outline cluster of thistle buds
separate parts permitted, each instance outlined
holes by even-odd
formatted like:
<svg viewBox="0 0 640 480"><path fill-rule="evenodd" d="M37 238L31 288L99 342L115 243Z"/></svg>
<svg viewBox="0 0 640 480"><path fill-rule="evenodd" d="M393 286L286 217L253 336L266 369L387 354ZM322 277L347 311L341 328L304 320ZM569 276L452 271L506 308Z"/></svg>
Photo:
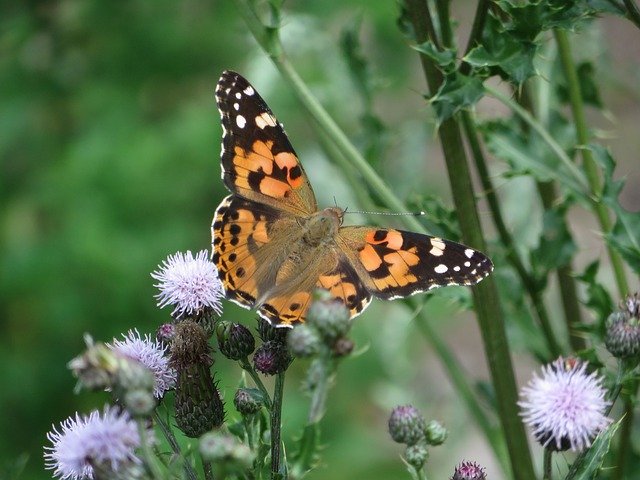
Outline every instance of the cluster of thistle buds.
<svg viewBox="0 0 640 480"><path fill-rule="evenodd" d="M428 458L428 447L441 445L445 442L448 433L444 426L435 420L431 420L428 424L421 412L413 406L408 405L404 406L397 406L392 411L388 423L389 432L393 440L398 443L406 445L404 456L405 461L417 471L421 470L424 466Z"/></svg>
<svg viewBox="0 0 640 480"><path fill-rule="evenodd" d="M605 345L607 349L614 357L627 360L637 360L640 353L640 296L638 292L627 297L620 305L619 309L610 314L605 323L606 327Z"/></svg>

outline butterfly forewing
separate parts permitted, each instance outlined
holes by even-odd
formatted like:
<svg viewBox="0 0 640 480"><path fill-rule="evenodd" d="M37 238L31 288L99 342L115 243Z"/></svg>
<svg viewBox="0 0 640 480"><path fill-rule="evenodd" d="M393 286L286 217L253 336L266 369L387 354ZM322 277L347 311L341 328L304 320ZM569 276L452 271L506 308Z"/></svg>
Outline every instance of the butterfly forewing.
<svg viewBox="0 0 640 480"><path fill-rule="evenodd" d="M229 190L246 198L269 205L299 215L307 215L316 211L317 207L312 188L292 146L282 127L264 101L246 79L234 72L225 71L220 78L216 90L216 98L222 121L223 131L221 159L223 181Z"/></svg>

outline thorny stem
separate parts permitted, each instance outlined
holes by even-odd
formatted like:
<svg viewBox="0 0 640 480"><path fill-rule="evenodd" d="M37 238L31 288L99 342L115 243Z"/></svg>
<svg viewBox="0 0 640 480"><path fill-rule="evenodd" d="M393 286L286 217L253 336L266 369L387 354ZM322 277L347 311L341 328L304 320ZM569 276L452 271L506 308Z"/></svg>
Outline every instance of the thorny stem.
<svg viewBox="0 0 640 480"><path fill-rule="evenodd" d="M180 455L181 451L180 447L175 437L171 428L167 424L156 409L153 414L154 418L156 422L159 426L164 435L172 450L175 454ZM185 459L184 464L184 468L186 473L189 480L197 480L197 475L190 462Z"/></svg>
<svg viewBox="0 0 640 480"><path fill-rule="evenodd" d="M206 480L214 480L214 477L211 462L207 461L203 461L203 467L204 475Z"/></svg>
<svg viewBox="0 0 640 480"><path fill-rule="evenodd" d="M626 12L628 17L636 26L636 27L640 28L640 11L638 7L633 0L622 0L625 6L627 11Z"/></svg>
<svg viewBox="0 0 640 480"><path fill-rule="evenodd" d="M474 122L469 112L462 112L462 121L476 167L494 222L502 243L505 248L507 257L518 275L531 300L552 358L558 357L561 353L561 348L556 339L552 328L550 319L542 298L540 290L522 262L516 250L515 243L503 219L501 208L488 172L484 155L481 148Z"/></svg>
<svg viewBox="0 0 640 480"><path fill-rule="evenodd" d="M249 361L247 357L246 357L238 361L242 369L249 373L255 384L262 393L266 402L266 406L270 411L272 403L270 395L259 376Z"/></svg>
<svg viewBox="0 0 640 480"><path fill-rule="evenodd" d="M590 140L584 109L583 99L577 74L573 61L570 46L566 32L558 29L554 33L563 68L568 85L569 96L576 129L577 140L579 145L586 147ZM591 150L587 148L580 149L583 160L583 166L588 180L591 193L596 200L600 198L602 188L599 176L598 167L593 157ZM621 258L611 247L607 246L608 252L618 288L619 294L621 298L627 294L629 289ZM611 222L607 208L602 202L597 201L592 203L602 231L605 235L611 231Z"/></svg>
<svg viewBox="0 0 640 480"><path fill-rule="evenodd" d="M543 480L551 480L552 476L552 450L548 448L544 448L543 467Z"/></svg>
<svg viewBox="0 0 640 480"><path fill-rule="evenodd" d="M137 419L136 421L138 429L138 433L140 438L140 447L145 464L149 470L152 479L156 480L160 480L164 478L160 469L157 463L156 457L153 454L151 447L151 443L145 423L145 419Z"/></svg>
<svg viewBox="0 0 640 480"><path fill-rule="evenodd" d="M272 480L277 479L280 473L281 445L281 418L284 386L285 376L285 372L281 372L276 375L276 379L273 398L273 402L271 412L271 476Z"/></svg>
<svg viewBox="0 0 640 480"><path fill-rule="evenodd" d="M517 391L496 283L491 276L472 289L476 311L496 395L498 411L507 441L513 475L518 480L535 478L532 462L523 425L518 416L517 405ZM474 197L473 188L458 123L453 117L443 122L438 132L446 161L450 184L464 240L470 245L483 249L485 245ZM414 28L416 42L421 43L429 39L425 21L429 14L429 8L426 0L406 0L405 5ZM442 76L426 55L419 55L430 91L435 93L440 85Z"/></svg>
<svg viewBox="0 0 640 480"><path fill-rule="evenodd" d="M575 124L578 144L584 147L589 144L590 139L584 109L583 99L579 81L573 61L570 43L566 32L558 29L554 33L563 70L567 81L571 108ZM616 469L614 478L623 479L627 453L630 446L630 436L634 419L634 408L632 396L628 394L623 396L625 414L621 430ZM592 195L596 200L600 198L602 190L598 167L589 148L580 148L584 169L586 173ZM610 245L606 245L620 297L622 298L628 293L629 289L621 258ZM592 203L601 229L604 234L610 233L612 227L607 207L601 202L596 201ZM631 392L636 392L638 388L638 382L634 381L631 387Z"/></svg>

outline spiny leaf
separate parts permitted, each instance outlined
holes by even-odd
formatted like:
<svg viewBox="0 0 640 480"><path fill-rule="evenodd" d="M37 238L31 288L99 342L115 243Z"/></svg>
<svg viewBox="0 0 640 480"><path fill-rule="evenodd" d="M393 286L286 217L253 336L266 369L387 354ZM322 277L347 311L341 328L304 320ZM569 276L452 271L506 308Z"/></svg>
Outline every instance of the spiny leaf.
<svg viewBox="0 0 640 480"><path fill-rule="evenodd" d="M424 54L438 65L443 72L452 72L455 68L456 51L451 49L439 50L432 41L429 40L419 45L412 46L413 49Z"/></svg>
<svg viewBox="0 0 640 480"><path fill-rule="evenodd" d="M565 480L587 480L594 479L601 468L605 457L609 451L611 442L623 419L621 419L612 424L605 430L600 433L596 438L589 449L579 456L572 466Z"/></svg>
<svg viewBox="0 0 640 480"><path fill-rule="evenodd" d="M583 274L577 277L581 281L587 285L587 298L585 305L591 309L596 314L598 322L600 335L604 336L604 327L605 321L608 316L614 309L614 304L608 292L596 279L599 266L599 261L597 260L588 265Z"/></svg>
<svg viewBox="0 0 640 480"><path fill-rule="evenodd" d="M471 77L455 72L445 76L441 87L435 95L429 99L436 113L438 123L441 123L452 116L459 111L473 105L482 98L484 90L482 84L482 80L476 77Z"/></svg>

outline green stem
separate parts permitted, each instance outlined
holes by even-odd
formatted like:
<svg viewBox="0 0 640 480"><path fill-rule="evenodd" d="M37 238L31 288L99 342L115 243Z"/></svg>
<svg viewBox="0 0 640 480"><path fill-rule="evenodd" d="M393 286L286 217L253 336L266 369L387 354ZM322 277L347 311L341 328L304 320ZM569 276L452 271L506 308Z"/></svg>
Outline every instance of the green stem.
<svg viewBox="0 0 640 480"><path fill-rule="evenodd" d="M506 474L509 470L509 462L505 440L501 432L493 426L486 414L478 403L475 393L455 356L432 327L426 313L422 313L417 324L420 332L429 343L436 353L456 391L457 396L463 401L476 424L491 446L497 459ZM416 304L417 300L411 303Z"/></svg>
<svg viewBox="0 0 640 480"><path fill-rule="evenodd" d="M159 426L171 448L174 453L178 456L182 458L181 450L179 445L173 433L173 432L169 426L160 415L158 411L155 409L153 415L157 425ZM184 458L184 467L187 477L191 480L197 480L197 475L191 464Z"/></svg>
<svg viewBox="0 0 640 480"><path fill-rule="evenodd" d="M239 360L240 367L250 375L258 389L263 393L266 403L266 408L270 410L272 405L270 396L268 391L257 373L249 361L247 357Z"/></svg>
<svg viewBox="0 0 640 480"><path fill-rule="evenodd" d="M552 476L552 450L548 448L544 448L543 467L543 480L551 480Z"/></svg>
<svg viewBox="0 0 640 480"><path fill-rule="evenodd" d="M567 183L571 183L571 188L577 192L585 196L589 195L589 187L584 175L562 148L542 125L528 112L514 101L496 89L485 84L484 88L486 93L498 100L513 111L521 118L537 133L538 133L556 155L571 176L566 178Z"/></svg>
<svg viewBox="0 0 640 480"><path fill-rule="evenodd" d="M582 95L577 72L574 65L569 41L566 32L558 29L554 33L562 65L567 82L571 107L576 128L577 141L580 146L585 147L589 144L590 139L585 115ZM587 176L591 193L596 200L593 204L602 232L607 235L611 230L611 222L607 208L602 202L598 201L601 195L602 189L598 167L590 149L581 147L580 151L582 156L584 170ZM607 248L618 289L621 298L627 294L629 289L621 257L607 244Z"/></svg>
<svg viewBox="0 0 640 480"><path fill-rule="evenodd" d="M273 398L273 402L271 412L271 476L272 480L279 478L280 472L281 446L281 418L284 386L285 376L285 372L281 372L276 375L276 379Z"/></svg>
<svg viewBox="0 0 640 480"><path fill-rule="evenodd" d="M558 357L562 350L556 339L547 310L545 306L537 283L529 273L518 255L513 239L504 222L500 205L487 168L485 158L479 141L475 124L469 112L463 112L461 117L463 125L476 167L494 222L502 243L505 248L507 258L517 273L531 300L552 358Z"/></svg>
<svg viewBox="0 0 640 480"><path fill-rule="evenodd" d="M211 462L207 461L203 461L203 467L204 475L206 480L214 480L214 477Z"/></svg>
<svg viewBox="0 0 640 480"><path fill-rule="evenodd" d="M634 1L635 0L622 0L626 8L627 17L636 25L636 27L640 28L640 11Z"/></svg>
<svg viewBox="0 0 640 480"><path fill-rule="evenodd" d="M498 413L504 430L510 457L513 476L518 480L535 478L533 466L523 425L518 415L517 401L518 395L506 335L504 321L496 284L494 278L490 276L472 289L480 329L496 395ZM476 206L471 179L459 127L455 119L451 118L443 122L438 132L446 161L450 184L463 236L466 243L482 250L485 246ZM426 0L406 0L405 4L414 27L417 42L422 43L428 39L425 19L429 12ZM424 54L420 57L430 92L436 92L441 82L441 75Z"/></svg>
<svg viewBox="0 0 640 480"><path fill-rule="evenodd" d="M453 45L453 34L449 20L450 16L450 0L436 0L436 8L437 12L442 44L447 48L451 48Z"/></svg>
<svg viewBox="0 0 640 480"><path fill-rule="evenodd" d="M137 419L136 421L138 429L138 433L140 438L140 449L145 463L153 480L160 480L164 478L157 462L157 458L153 454L151 447L151 440L149 437L145 419Z"/></svg>
<svg viewBox="0 0 640 480"><path fill-rule="evenodd" d="M414 468L415 475L418 480L427 480L427 477L426 472L424 466L420 468Z"/></svg>
<svg viewBox="0 0 640 480"><path fill-rule="evenodd" d="M490 0L478 0L471 31L464 54L465 55L480 42L486 21L487 15L491 4ZM466 63L461 66L461 73L465 74L469 73L471 66Z"/></svg>

